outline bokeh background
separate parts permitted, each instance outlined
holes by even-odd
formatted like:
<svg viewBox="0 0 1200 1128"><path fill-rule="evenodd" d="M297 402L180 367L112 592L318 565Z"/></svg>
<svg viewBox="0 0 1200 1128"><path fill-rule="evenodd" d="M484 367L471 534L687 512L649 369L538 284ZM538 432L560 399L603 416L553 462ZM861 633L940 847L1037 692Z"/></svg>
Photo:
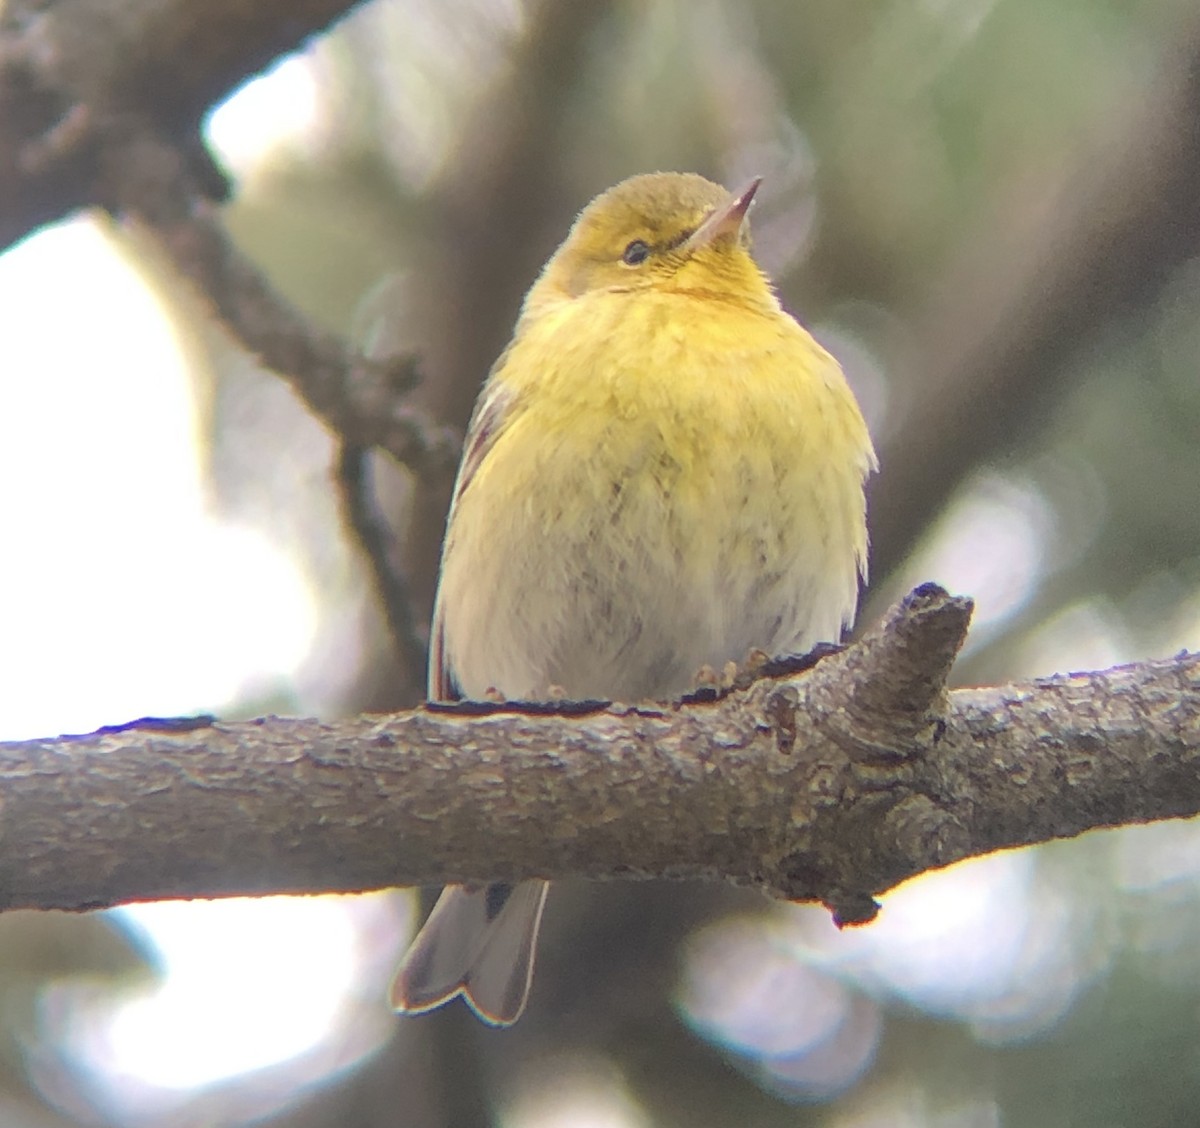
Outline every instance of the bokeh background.
<svg viewBox="0 0 1200 1128"><path fill-rule="evenodd" d="M872 496L873 579L862 614L869 619L913 583L932 579L977 599L976 623L957 677L983 683L1171 654L1200 641L1200 15L1188 0L375 0L213 110L205 136L235 186L224 214L234 239L313 320L375 353L416 350L424 379L416 398L437 417L461 426L531 279L587 199L628 174L656 169L698 170L731 186L764 175L754 220L758 250L788 305L843 362L867 413L883 462ZM768 903L746 891L696 885L556 885L529 1013L510 1033L486 1032L456 1007L420 1020L395 1020L382 1004L389 968L418 919L417 894L149 905L89 916L13 913L0 917L0 1123L18 1128L69 1125L376 1125L604 1128L818 1125L822 1128L1191 1125L1200 1106L1200 827L1174 823L1102 833L960 865L889 894L877 924L839 934L821 909ZM332 440L279 378L256 365L176 276L145 233L89 213L44 229L0 258L0 739L80 731L146 714L299 712L326 716L409 705L420 690L390 640L361 550L345 531L331 479ZM446 493L376 458L373 477L423 616L427 615Z"/></svg>

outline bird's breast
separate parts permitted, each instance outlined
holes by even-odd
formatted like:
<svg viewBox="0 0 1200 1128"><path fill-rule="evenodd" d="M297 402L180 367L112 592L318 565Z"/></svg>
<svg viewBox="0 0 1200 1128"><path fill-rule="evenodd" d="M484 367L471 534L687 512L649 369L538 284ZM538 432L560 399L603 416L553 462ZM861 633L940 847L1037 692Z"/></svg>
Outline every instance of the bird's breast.
<svg viewBox="0 0 1200 1128"><path fill-rule="evenodd" d="M716 311L698 325L667 304L606 325L591 349L543 347L538 382L525 384L535 358L516 344L498 378L513 380L514 410L458 503L447 543L440 595L448 660L462 689L474 697L493 687L510 697L541 696L553 685L573 696L635 699L685 692L700 666L742 660L753 646L775 653L838 637L856 599L858 567L866 546L861 483L870 447L854 402L834 362L797 325Z"/></svg>

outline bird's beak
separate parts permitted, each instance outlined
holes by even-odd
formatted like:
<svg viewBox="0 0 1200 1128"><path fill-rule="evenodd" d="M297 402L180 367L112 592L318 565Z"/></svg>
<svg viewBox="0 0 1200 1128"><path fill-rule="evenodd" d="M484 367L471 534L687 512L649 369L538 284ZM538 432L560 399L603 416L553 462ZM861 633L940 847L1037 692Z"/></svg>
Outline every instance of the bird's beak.
<svg viewBox="0 0 1200 1128"><path fill-rule="evenodd" d="M747 212L762 181L762 177L756 177L738 192L732 195L729 201L713 210L687 240L683 247L690 252L713 243L725 237L737 238L743 225Z"/></svg>

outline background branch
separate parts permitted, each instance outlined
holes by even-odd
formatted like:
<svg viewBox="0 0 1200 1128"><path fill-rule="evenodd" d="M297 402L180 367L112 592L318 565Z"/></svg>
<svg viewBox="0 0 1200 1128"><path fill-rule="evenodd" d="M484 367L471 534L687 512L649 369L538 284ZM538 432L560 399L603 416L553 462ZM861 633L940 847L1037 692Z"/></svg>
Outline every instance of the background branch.
<svg viewBox="0 0 1200 1128"><path fill-rule="evenodd" d="M0 907L91 908L140 899L363 889L451 880L542 876L719 878L763 887L781 897L824 901L843 922L870 919L876 895L916 873L1000 848L1073 835L1092 828L1200 812L1200 655L991 688L945 692L945 678L965 631L971 605L930 585L914 592L860 642L802 672L762 678L716 701L670 706L472 706L330 722L270 717L247 723L142 721L91 735L0 745L6 847L0 873Z"/></svg>
<svg viewBox="0 0 1200 1128"><path fill-rule="evenodd" d="M280 374L332 432L358 447L378 446L415 472L448 478L457 462L459 442L456 432L432 421L407 401L417 381L415 357L405 354L377 360L359 355L337 336L319 330L297 310L229 239L214 205L204 199L177 149L153 135L139 134L123 145L118 159L126 172L114 183L119 209L151 228L174 266L210 302L222 325L267 366Z"/></svg>
<svg viewBox="0 0 1200 1128"><path fill-rule="evenodd" d="M223 180L202 149L197 130L202 117L214 103L281 54L294 49L354 6L353 0L269 0L249 6L238 0L215 0L199 9L187 0L57 0L52 4L10 0L0 14L0 250L37 227L77 208L105 202L100 168L108 141L134 121L186 143L196 166L205 169L207 192L223 195Z"/></svg>
<svg viewBox="0 0 1200 1128"><path fill-rule="evenodd" d="M421 627L414 614L412 595L406 573L398 557L396 540L380 509L373 487L371 451L359 446L343 444L339 452L336 470L336 479L343 518L354 539L362 548L373 575L397 657L403 665L402 676L418 699L423 696L427 661L427 647Z"/></svg>

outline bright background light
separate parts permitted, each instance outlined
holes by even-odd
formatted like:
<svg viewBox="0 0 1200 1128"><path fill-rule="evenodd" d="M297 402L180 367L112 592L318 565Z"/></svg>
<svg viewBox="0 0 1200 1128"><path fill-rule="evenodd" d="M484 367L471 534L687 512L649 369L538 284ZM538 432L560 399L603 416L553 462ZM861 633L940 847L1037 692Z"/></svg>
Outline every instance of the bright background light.
<svg viewBox="0 0 1200 1128"><path fill-rule="evenodd" d="M288 558L260 534L219 521L206 507L197 437L197 412L185 358L163 308L96 219L81 217L43 231L0 258L0 308L5 309L5 330L0 340L0 482L0 524L6 545L0 600L0 685L0 734L7 738L82 731L144 715L175 715L221 706L247 684L287 679L307 654L315 624L314 599Z"/></svg>
<svg viewBox="0 0 1200 1128"><path fill-rule="evenodd" d="M197 931L195 905L178 901L141 905L122 910L134 926L144 931L163 955L165 978L161 988L119 1007L107 1032L109 1063L114 1072L139 1074L146 1082L171 1089L206 1085L247 1070L268 1066L311 1049L327 1033L353 984L358 955L352 921L335 900L268 898L227 900L204 906L207 927ZM186 1045L180 1042L177 1016L189 1014Z"/></svg>
<svg viewBox="0 0 1200 1128"><path fill-rule="evenodd" d="M258 530L231 523L209 508L202 420L193 363L160 299L122 250L121 238L104 219L83 215L42 230L0 257L0 307L6 312L0 347L0 533L6 546L0 573L0 740L81 731L146 715L220 714L247 691L291 695L317 629L319 600L287 551ZM44 1029L75 1061L92 1088L92 1100L120 1122L143 1107L308 1054L336 1038L345 1050L347 1014L352 1013L359 1052L376 1049L393 1031L382 999L386 967L406 934L408 898L281 898L139 905L116 911L161 966L161 982L131 998L68 982L57 985L43 998ZM248 86L212 117L223 151L246 173L283 140L295 143L316 121L308 62L292 58ZM387 926L370 952L360 942L382 919ZM346 1052L326 1064L344 1069Z"/></svg>

